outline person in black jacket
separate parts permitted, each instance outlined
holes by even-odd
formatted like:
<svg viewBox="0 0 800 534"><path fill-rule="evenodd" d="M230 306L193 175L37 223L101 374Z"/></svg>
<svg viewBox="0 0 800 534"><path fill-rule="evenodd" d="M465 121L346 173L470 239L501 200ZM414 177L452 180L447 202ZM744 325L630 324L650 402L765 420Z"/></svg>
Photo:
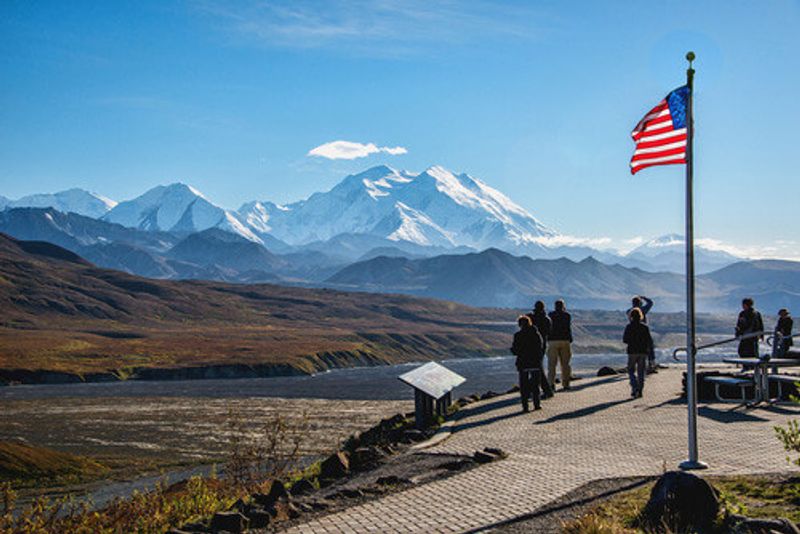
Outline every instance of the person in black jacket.
<svg viewBox="0 0 800 534"><path fill-rule="evenodd" d="M789 312L786 308L783 308L778 311L778 320L775 329L776 339L778 334L780 334L782 343L780 347L781 354L784 355L788 352L793 344L793 339L791 338L793 326L793 320Z"/></svg>
<svg viewBox="0 0 800 534"><path fill-rule="evenodd" d="M637 398L642 397L645 378L645 370L647 358L651 348L653 341L647 324L643 322L643 314L640 309L634 308L630 314L630 321L624 330L623 341L627 346L628 362L628 372L631 388L631 397Z"/></svg>
<svg viewBox="0 0 800 534"><path fill-rule="evenodd" d="M532 312L527 314L533 324L538 330L542 338L542 353L546 355L547 343L552 327L552 323L546 312L544 301L539 300L535 302L534 307ZM546 399L553 396L553 391L552 386L543 372L538 373L539 379L539 383L536 387L541 387L542 391L542 399Z"/></svg>
<svg viewBox="0 0 800 534"><path fill-rule="evenodd" d="M564 390L568 390L570 386L571 372L570 360L572 355L571 344L573 340L571 328L571 317L565 308L565 304L563 300L557 300L554 305L555 310L549 314L552 324L551 330L548 341L549 343L547 354L548 360L548 380L555 391L555 377L557 364L561 365L561 381Z"/></svg>
<svg viewBox="0 0 800 534"><path fill-rule="evenodd" d="M532 323L528 316L523 315L518 318L519 331L515 333L511 350L512 354L517 356L515 364L519 374L519 383L523 412L529 412L529 398L533 396L534 410L541 409L538 382L538 376L542 371L542 339L537 329Z"/></svg>
<svg viewBox="0 0 800 534"><path fill-rule="evenodd" d="M742 310L739 314L735 330L736 337L740 337L746 335L764 331L764 325L761 315L754 307L754 302L752 298L744 298L742 301ZM759 339L763 339L763 335L759 336L753 336L739 341L738 352L740 357L759 357Z"/></svg>

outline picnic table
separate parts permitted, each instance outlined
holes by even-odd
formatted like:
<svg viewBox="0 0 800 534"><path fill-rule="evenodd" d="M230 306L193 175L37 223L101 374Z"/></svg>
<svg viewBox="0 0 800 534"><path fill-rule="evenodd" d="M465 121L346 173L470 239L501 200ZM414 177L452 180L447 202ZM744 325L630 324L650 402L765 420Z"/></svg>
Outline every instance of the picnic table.
<svg viewBox="0 0 800 534"><path fill-rule="evenodd" d="M800 366L800 360L796 359L782 358L763 359L750 357L732 357L730 358L723 358L723 362L726 363L753 369L753 379L755 387L755 397L754 404L769 400L769 386L770 376L768 372L769 368L773 369L774 376L784 378L787 375L777 375L777 369L783 367L796 367ZM794 380L800 380L799 376Z"/></svg>

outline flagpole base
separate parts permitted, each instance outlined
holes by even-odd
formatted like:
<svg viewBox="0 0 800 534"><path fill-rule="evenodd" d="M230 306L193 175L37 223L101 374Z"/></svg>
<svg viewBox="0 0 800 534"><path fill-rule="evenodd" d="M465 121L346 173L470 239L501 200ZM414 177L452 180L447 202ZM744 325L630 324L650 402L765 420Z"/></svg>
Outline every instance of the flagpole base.
<svg viewBox="0 0 800 534"><path fill-rule="evenodd" d="M687 460L680 463L679 466L680 469L685 471L694 470L701 470L706 469L710 466L706 463L701 461L695 461Z"/></svg>

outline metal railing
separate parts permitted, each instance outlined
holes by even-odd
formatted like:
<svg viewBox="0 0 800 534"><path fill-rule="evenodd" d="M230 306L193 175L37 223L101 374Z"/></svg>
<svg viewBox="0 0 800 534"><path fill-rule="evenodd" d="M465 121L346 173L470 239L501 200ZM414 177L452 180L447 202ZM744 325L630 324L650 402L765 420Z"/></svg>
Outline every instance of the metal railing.
<svg viewBox="0 0 800 534"><path fill-rule="evenodd" d="M730 343L763 336L767 335L766 339L768 346L773 346L773 339L776 337L774 332L761 331L759 332L750 333L742 336L734 337L698 346L695 347L695 352L705 349ZM688 354L688 349L685 347L679 347L675 349L674 348L672 356L675 361L681 361L677 356L680 351ZM781 336L781 339L791 339L800 336L800 333L789 336Z"/></svg>

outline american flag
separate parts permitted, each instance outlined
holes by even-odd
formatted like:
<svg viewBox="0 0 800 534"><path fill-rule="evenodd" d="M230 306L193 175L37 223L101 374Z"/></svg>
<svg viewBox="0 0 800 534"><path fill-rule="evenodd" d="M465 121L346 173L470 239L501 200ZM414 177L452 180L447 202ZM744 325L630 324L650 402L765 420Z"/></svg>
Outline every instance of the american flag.
<svg viewBox="0 0 800 534"><path fill-rule="evenodd" d="M630 162L631 174L650 166L686 163L687 129L687 114L689 90L688 86L682 86L668 94L663 100L645 115L632 131L631 135L636 145L635 150Z"/></svg>

